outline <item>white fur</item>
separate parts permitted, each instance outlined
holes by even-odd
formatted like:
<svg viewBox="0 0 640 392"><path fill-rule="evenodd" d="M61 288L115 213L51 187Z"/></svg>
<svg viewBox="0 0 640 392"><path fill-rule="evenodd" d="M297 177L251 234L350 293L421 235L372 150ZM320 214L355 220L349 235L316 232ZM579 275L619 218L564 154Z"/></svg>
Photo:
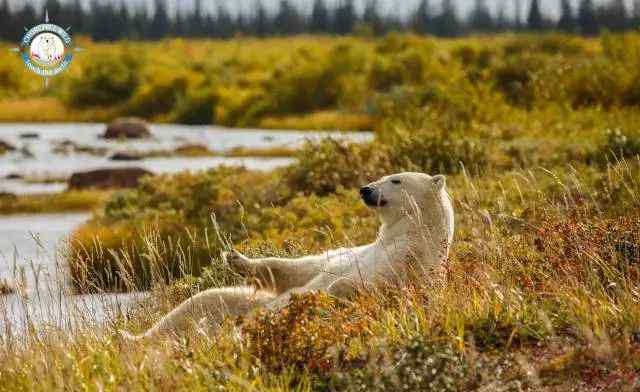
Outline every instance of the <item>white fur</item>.
<svg viewBox="0 0 640 392"><path fill-rule="evenodd" d="M453 209L450 198L446 191L444 176L431 176L420 173L400 173L383 178L367 186L375 191L383 205L373 207L378 211L382 224L375 242L364 246L331 250L322 254L295 259L271 258L250 259L236 251L222 253L223 257L232 269L257 279L259 288L243 287L206 290L187 300L164 317L144 335L136 337L125 335L130 338L142 338L173 331L189 316L196 320L205 314L215 323L219 323L227 315L245 314L255 307L265 306L269 309L279 309L287 304L292 294L316 291L325 291L332 295L343 297L352 293L358 286L393 281L401 283L405 278L410 260L417 260L417 266L429 273L440 267L447 258L453 237L454 225Z"/></svg>

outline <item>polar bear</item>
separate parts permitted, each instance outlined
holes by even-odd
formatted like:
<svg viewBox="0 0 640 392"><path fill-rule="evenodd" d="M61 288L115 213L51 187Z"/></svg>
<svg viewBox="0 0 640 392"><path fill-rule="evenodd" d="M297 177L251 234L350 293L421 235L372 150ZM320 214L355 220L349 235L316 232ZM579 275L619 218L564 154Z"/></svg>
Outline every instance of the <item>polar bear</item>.
<svg viewBox="0 0 640 392"><path fill-rule="evenodd" d="M124 335L131 339L140 339L175 331L186 320L196 320L204 316L218 325L225 316L246 314L256 307L278 310L286 305L293 294L320 291L339 297L347 297L359 287L391 282L401 284L414 265L426 273L436 271L446 260L452 243L454 230L454 215L452 203L447 192L444 175L431 176L421 173L406 172L387 176L360 189L360 195L365 204L378 212L381 224L376 240L370 244L358 247L330 250L322 254L295 259L275 258L248 258L237 251L223 252L222 257L232 269L246 276L253 277L256 284L250 287L215 288L204 291L188 299L165 316L143 335L138 336Z"/></svg>

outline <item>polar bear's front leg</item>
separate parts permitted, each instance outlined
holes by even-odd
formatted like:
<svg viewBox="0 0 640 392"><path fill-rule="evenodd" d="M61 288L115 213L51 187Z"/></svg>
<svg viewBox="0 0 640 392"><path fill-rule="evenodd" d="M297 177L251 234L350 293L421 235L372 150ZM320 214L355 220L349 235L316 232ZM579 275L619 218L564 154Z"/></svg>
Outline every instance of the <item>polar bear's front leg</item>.
<svg viewBox="0 0 640 392"><path fill-rule="evenodd" d="M222 257L234 271L246 276L257 279L260 285L278 293L282 293L292 288L304 286L322 271L323 267L327 262L327 258L321 255L304 257L292 259L272 257L270 258L260 258L252 259L245 256L236 250L228 252L222 252Z"/></svg>
<svg viewBox="0 0 640 392"><path fill-rule="evenodd" d="M227 252L222 252L222 258L229 266L232 270L240 274L244 275L248 275L252 276L256 274L258 266L257 263L235 250Z"/></svg>

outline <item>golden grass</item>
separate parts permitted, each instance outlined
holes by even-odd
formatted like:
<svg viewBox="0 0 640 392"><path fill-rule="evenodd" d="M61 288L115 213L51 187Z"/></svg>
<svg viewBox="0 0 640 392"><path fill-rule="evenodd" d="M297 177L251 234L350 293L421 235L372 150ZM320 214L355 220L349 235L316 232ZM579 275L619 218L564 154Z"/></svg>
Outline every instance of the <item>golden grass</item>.
<svg viewBox="0 0 640 392"><path fill-rule="evenodd" d="M297 150L282 146L277 147L257 148L240 147L236 147L218 154L217 155L225 157L257 157L270 158L287 157L291 157L295 155Z"/></svg>
<svg viewBox="0 0 640 392"><path fill-rule="evenodd" d="M112 193L111 191L92 191L84 190L82 191L68 191L60 193L35 195L13 196L9 195L5 196L0 196L0 214L37 213L70 212L91 211L101 206L109 198Z"/></svg>
<svg viewBox="0 0 640 392"><path fill-rule="evenodd" d="M34 98L18 99L0 101L0 106L2 109L0 112L0 121L5 122L38 122L71 121L71 117L69 111L59 99L52 97L38 97Z"/></svg>
<svg viewBox="0 0 640 392"><path fill-rule="evenodd" d="M13 99L0 100L0 122L106 122L113 118L117 115L117 110L112 108L96 108L80 110L67 108L61 99L54 97L33 97L35 98Z"/></svg>
<svg viewBox="0 0 640 392"><path fill-rule="evenodd" d="M15 336L0 341L0 390L75 390L90 389L275 391L518 390L550 391L635 390L640 383L640 308L638 302L640 267L640 162L636 156L639 115L633 106L573 107L567 102L553 101L564 93L556 83L534 86L553 94L532 101L533 109L510 103L483 78L494 71L492 61L521 77L519 60L500 64L507 49L493 46L511 44L525 51L523 58L546 56L549 61L564 59L566 54L530 53L531 36L507 36L441 40L392 35L382 40L315 38L240 39L229 41L166 41L139 45L155 53L180 53L176 56L156 56L163 62L194 62L219 49L219 66L230 58L238 61L244 78L237 85L260 84L268 70L288 64L283 52L308 49L321 58L329 54L333 43L350 44L369 54L377 47L392 60L404 45L414 49L394 65L413 64L417 53L432 51L425 62L428 81L450 81L424 96L404 86L388 95L390 111L370 146L348 146L338 143L307 147L293 168L299 176L292 182L291 168L266 174L223 170L155 178L123 198L114 198L106 210L75 232L75 252L86 250L85 257L70 260L73 275L94 285L89 292L112 288L99 279L118 276L126 289L153 287L150 298L133 310L117 314L99 327L84 323L69 333L29 333L23 346ZM375 238L376 216L358 200L357 186L379 176L378 170L431 170L451 170L446 183L455 201L456 229L445 287L432 287L425 276L404 287L367 291L341 302L320 295L297 298L279 313L259 312L242 319L229 319L219 330L200 323L178 335L130 344L119 339L118 330L142 331L184 298L202 290L241 282L221 261L218 250L234 246L251 256L290 256L367 243ZM586 72L611 93L580 89L591 81L573 78L577 67L559 76L562 81L573 81L574 97L601 99L617 98L619 90L596 72ZM291 119L291 126L346 123L339 113L330 111ZM601 40L582 40L580 63L603 53ZM231 88L226 108L237 109L244 97ZM607 128L621 128L627 136L612 141L605 136ZM374 75L382 82L397 72L384 73L384 62ZM406 93L436 102L406 103ZM568 39L560 36L544 44L547 51ZM470 65L457 60L452 70L448 58L469 56ZM96 44L92 50L111 50L113 44ZM477 85L456 90L474 77ZM612 159L611 152L623 152L626 159ZM430 135L453 135L439 142ZM506 80L504 94L515 85ZM481 168L475 156L487 158ZM212 210L219 226L210 223ZM601 73L623 66L616 63Z"/></svg>
<svg viewBox="0 0 640 392"><path fill-rule="evenodd" d="M5 279L0 279L0 296L12 294L16 292L16 288L14 284L11 282Z"/></svg>
<svg viewBox="0 0 640 392"><path fill-rule="evenodd" d="M478 177L461 174L449 178L456 205L458 227L448 270L448 285L443 288L424 285L425 276L401 289L365 291L343 303L321 295L293 299L291 306L277 313L260 312L242 320L228 320L219 331L200 326L185 330L179 336L129 343L118 338L118 330L142 330L184 297L210 286L220 285L222 281L188 278L169 288L159 281L151 299L126 315L120 314L99 333L88 323L68 335L29 336L29 345L0 344L0 390L73 389L88 385L102 385L106 389L197 389L300 391L317 390L331 382L332 390L350 390L358 384L368 391L400 390L406 384L413 390L430 390L420 383L443 382L456 386L437 390L508 390L565 391L577 386L581 390L598 390L614 382L620 391L632 390L639 379L640 345L632 334L640 328L640 308L636 307L637 268L609 251L615 252L618 237L629 240L626 229L639 229L638 215L618 218L619 210L603 211L602 206L615 204L618 208L637 209L637 162L628 161L602 169L573 171L569 168L490 174ZM117 243L127 224L104 227L107 243ZM602 195L603 179L624 185L617 196ZM153 259L157 254L157 237L138 250ZM316 212L321 220L339 213L337 204ZM426 365L444 363L435 373L424 371ZM221 273L223 268L215 257L211 273ZM263 255L265 248L257 245L246 252ZM356 235L363 229L356 223L346 231ZM175 258L182 258L186 249L173 248ZM621 226L610 226L608 222L622 222ZM604 229L611 238L596 233Z"/></svg>
<svg viewBox="0 0 640 392"><path fill-rule="evenodd" d="M275 117L270 116L263 119L258 123L258 127L269 129L286 129L309 130L329 130L352 131L373 131L377 122L373 116L362 114L340 112L338 111L321 111L303 115L295 115Z"/></svg>
<svg viewBox="0 0 640 392"><path fill-rule="evenodd" d="M194 144L181 146L173 150L163 150L151 151L134 155L144 158L149 157L227 157L231 158L244 157L258 157L267 158L290 157L294 156L297 150L284 146L280 146L260 148L236 147L223 151L211 151L208 147L203 145Z"/></svg>

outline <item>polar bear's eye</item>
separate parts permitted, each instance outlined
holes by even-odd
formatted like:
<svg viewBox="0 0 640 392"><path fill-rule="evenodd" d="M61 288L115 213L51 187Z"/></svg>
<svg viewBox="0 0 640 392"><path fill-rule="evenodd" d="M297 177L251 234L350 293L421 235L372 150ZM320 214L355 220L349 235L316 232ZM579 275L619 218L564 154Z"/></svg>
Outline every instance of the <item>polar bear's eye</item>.
<svg viewBox="0 0 640 392"><path fill-rule="evenodd" d="M391 183L398 185L401 184L401 180L397 179L393 179L392 178Z"/></svg>

